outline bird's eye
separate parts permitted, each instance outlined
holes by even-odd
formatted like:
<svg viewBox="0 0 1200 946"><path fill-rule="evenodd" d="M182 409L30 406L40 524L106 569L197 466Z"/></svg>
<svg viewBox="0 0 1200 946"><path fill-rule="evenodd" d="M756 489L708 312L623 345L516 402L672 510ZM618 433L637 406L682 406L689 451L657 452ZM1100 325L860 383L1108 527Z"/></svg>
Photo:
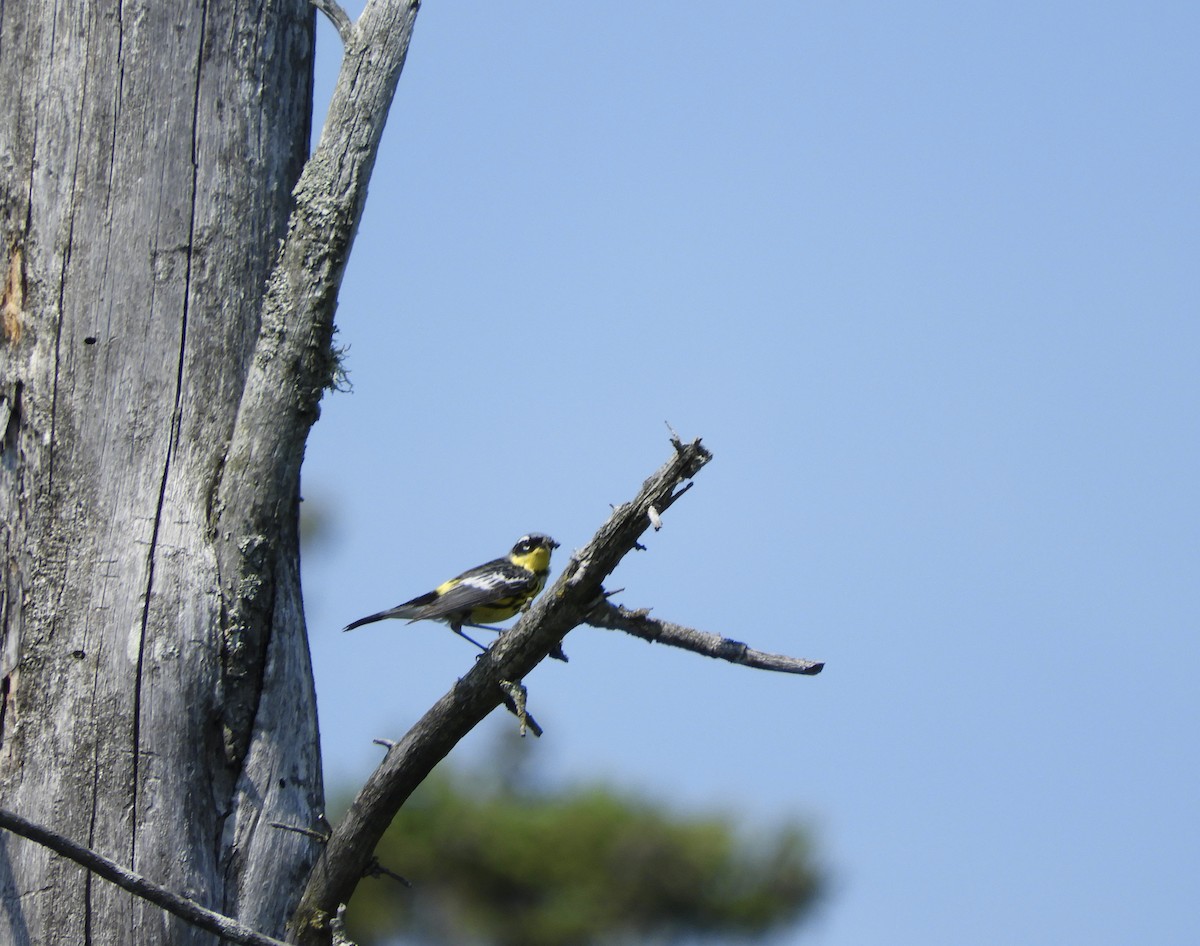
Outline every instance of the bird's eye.
<svg viewBox="0 0 1200 946"><path fill-rule="evenodd" d="M540 548L554 547L558 544L542 534L531 534L522 537L514 547L513 553L519 555L527 554Z"/></svg>

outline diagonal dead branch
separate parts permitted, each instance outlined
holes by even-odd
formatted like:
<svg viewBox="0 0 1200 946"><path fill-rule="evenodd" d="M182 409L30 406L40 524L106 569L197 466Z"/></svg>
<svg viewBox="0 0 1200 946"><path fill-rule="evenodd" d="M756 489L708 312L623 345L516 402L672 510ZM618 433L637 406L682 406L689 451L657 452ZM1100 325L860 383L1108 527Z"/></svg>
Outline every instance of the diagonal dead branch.
<svg viewBox="0 0 1200 946"><path fill-rule="evenodd" d="M337 295L362 213L387 114L405 61L417 13L414 0L369 0L353 28L354 43L347 45L320 139L293 190L294 206L262 301L260 330L210 511L224 608L222 668L225 742L228 759L239 764L246 751L257 707L275 598L278 549L299 500L299 478L306 438L319 413L318 402L337 374L332 345Z"/></svg>
<svg viewBox="0 0 1200 946"><path fill-rule="evenodd" d="M613 604L606 599L597 604L588 617L587 623L598 628L624 631L649 642L665 644L749 667L779 672L806 675L818 675L824 667L824 662L810 660L758 651L741 642L649 616L648 610L632 610Z"/></svg>
<svg viewBox="0 0 1200 946"><path fill-rule="evenodd" d="M339 3L335 0L311 0L313 6L326 16L337 31L344 45L350 46L354 38L354 26L351 19Z"/></svg>
<svg viewBox="0 0 1200 946"><path fill-rule="evenodd" d="M469 670L388 752L334 831L311 873L299 906L289 925L289 938L302 946L320 946L328 941L328 924L340 903L348 902L381 836L403 803L454 745L506 698L505 681L519 681L561 644L564 634L585 621L603 592L603 582L651 525L650 506L663 513L682 493L678 488L693 477L712 457L699 440L685 444L674 439L672 457L643 484L635 499L616 507L590 542L571 557L555 584L542 595L512 629L503 633Z"/></svg>
<svg viewBox="0 0 1200 946"><path fill-rule="evenodd" d="M284 942L251 929L229 917L207 908L154 882L86 847L4 809L0 809L0 827L47 847L129 892L150 902L192 924L240 946L289 946Z"/></svg>

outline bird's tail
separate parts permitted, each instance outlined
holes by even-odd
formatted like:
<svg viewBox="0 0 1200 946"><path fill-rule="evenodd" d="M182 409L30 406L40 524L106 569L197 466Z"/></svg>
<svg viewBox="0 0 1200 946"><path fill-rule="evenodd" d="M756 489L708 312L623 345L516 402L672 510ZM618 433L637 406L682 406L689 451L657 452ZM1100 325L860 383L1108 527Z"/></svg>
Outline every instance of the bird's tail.
<svg viewBox="0 0 1200 946"><path fill-rule="evenodd" d="M343 628L343 632L349 631L364 625L387 619L398 618L405 618L412 619L414 615L414 609L406 604L373 614L357 620Z"/></svg>

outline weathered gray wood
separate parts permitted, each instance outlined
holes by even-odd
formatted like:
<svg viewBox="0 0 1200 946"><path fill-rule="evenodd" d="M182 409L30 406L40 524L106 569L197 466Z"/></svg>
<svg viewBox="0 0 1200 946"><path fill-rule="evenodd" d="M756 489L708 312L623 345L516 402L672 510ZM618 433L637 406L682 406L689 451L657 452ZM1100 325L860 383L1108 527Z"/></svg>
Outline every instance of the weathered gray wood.
<svg viewBox="0 0 1200 946"><path fill-rule="evenodd" d="M35 0L3 0L0 11L0 268L6 275L19 247L23 291L19 329L0 338L0 549L5 567L0 606L0 794L6 807L68 835L122 864L268 933L279 933L313 852L310 839L262 828L267 821L304 822L322 805L315 714L300 605L293 482L243 483L243 494L275 489L281 497L258 550L259 568L271 577L263 631L251 640L229 634L214 500L258 335L261 298L285 225L308 139L313 14L304 0L264 0L259 4L48 4ZM212 939L29 843L0 836L0 943L212 943Z"/></svg>

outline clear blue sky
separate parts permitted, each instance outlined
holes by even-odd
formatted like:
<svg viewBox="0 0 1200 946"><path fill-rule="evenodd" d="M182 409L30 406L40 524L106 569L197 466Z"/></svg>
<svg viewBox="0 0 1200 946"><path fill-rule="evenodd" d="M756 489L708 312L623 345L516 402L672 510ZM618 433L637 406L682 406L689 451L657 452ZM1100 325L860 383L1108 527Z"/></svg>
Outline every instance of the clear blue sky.
<svg viewBox="0 0 1200 946"><path fill-rule="evenodd" d="M632 5L425 0L394 106L337 315L355 392L327 398L307 454L303 490L333 521L326 541L306 553L305 584L330 789L360 782L378 758L371 737L397 736L472 663L472 649L436 625L385 624L341 635L347 621L403 600L538 529L578 548L670 453L664 421L710 445L716 459L613 580L624 603L769 649L828 661L820 678L771 676L583 627L566 640L571 663L543 666L527 681L546 736L532 748L548 782L606 778L694 808L736 810L757 825L796 816L812 824L835 887L819 917L782 943L806 946L1199 943L1200 401L1200 8L1188 3L956 3L652 2ZM507 720L494 719L459 749L463 763L482 758ZM339 50L322 25L319 85L329 89Z"/></svg>

